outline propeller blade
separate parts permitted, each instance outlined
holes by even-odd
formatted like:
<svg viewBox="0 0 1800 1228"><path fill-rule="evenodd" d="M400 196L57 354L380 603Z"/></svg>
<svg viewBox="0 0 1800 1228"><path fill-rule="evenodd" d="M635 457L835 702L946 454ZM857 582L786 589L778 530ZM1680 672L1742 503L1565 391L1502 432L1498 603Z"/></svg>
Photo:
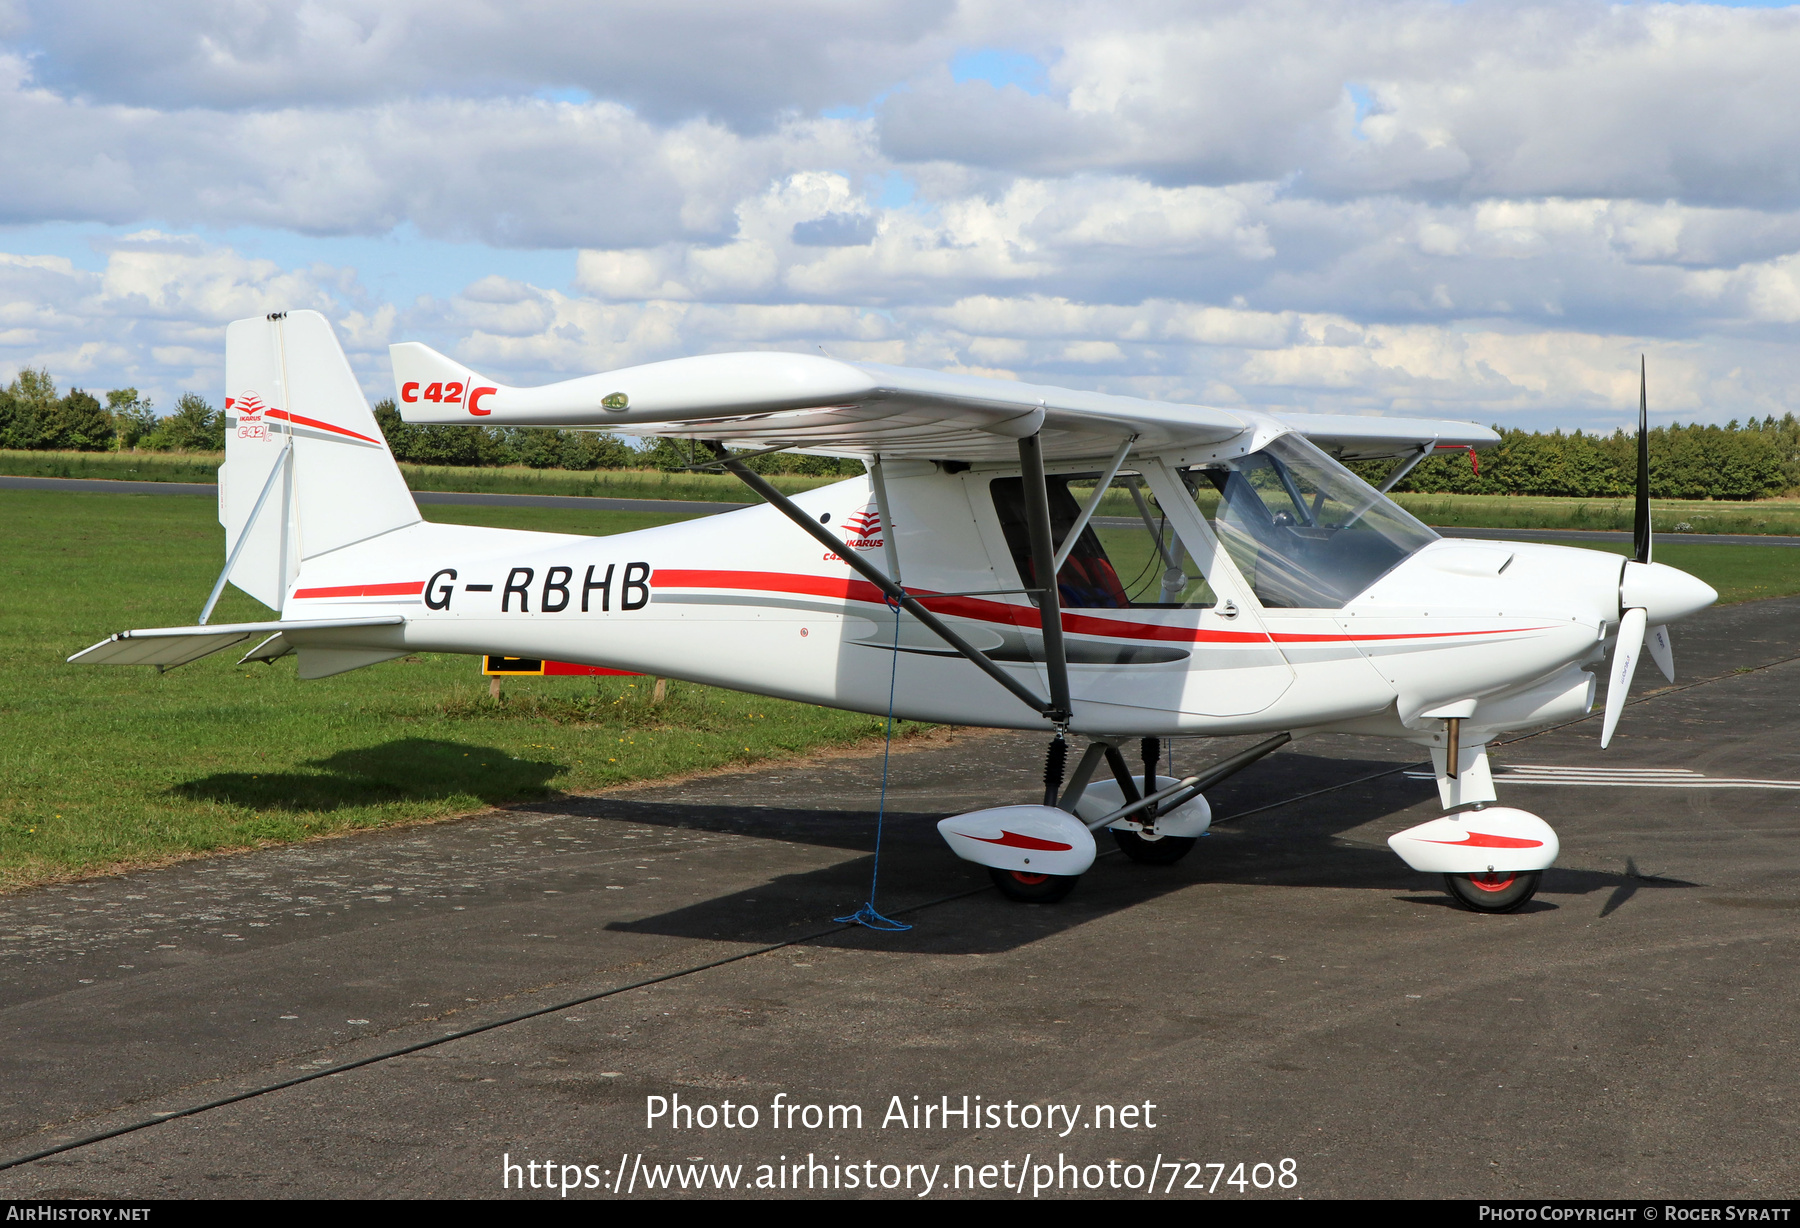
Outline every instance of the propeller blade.
<svg viewBox="0 0 1800 1228"><path fill-rule="evenodd" d="M1618 724L1641 651L1646 629L1647 614L1643 608L1634 607L1624 611L1618 631L1605 705L1603 727L1600 743L1602 749L1608 747Z"/></svg>
<svg viewBox="0 0 1800 1228"><path fill-rule="evenodd" d="M1667 626L1660 625L1650 628L1646 634L1646 644L1650 654L1665 678L1671 682L1675 682L1674 664L1671 643Z"/></svg>
<svg viewBox="0 0 1800 1228"><path fill-rule="evenodd" d="M1647 428L1647 375L1644 357L1640 355L1640 415L1638 427L1638 446L1634 524L1634 557L1637 562L1646 564L1652 561L1652 536Z"/></svg>

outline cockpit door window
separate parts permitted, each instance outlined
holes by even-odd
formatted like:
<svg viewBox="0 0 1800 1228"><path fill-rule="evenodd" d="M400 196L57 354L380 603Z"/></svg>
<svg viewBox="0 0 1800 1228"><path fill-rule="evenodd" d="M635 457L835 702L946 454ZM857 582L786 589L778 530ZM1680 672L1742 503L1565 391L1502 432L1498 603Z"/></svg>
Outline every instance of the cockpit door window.
<svg viewBox="0 0 1800 1228"><path fill-rule="evenodd" d="M1286 433L1256 453L1181 470L1181 478L1242 576L1265 608L1338 609L1438 535L1299 435Z"/></svg>
<svg viewBox="0 0 1800 1228"><path fill-rule="evenodd" d="M1155 496L1136 473L1116 477L1057 573L1060 604L1069 609L1202 608L1216 604L1212 589L1174 531ZM992 495L1005 540L1023 581L1030 587L1038 586L1030 550L1021 478L1000 478L991 483ZM1047 481L1053 542L1060 551L1101 474L1048 474Z"/></svg>

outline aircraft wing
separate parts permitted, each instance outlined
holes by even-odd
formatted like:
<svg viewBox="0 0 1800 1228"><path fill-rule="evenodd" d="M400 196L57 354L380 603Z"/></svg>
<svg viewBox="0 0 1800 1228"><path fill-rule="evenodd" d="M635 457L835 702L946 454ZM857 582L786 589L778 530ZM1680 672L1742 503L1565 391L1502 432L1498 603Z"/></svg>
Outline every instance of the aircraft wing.
<svg viewBox="0 0 1800 1228"><path fill-rule="evenodd" d="M969 461L1016 460L1016 439L1040 433L1046 459L1065 460L1105 457L1134 435L1139 453L1204 448L1245 436L1274 434L1289 424L1270 415L1088 392L989 377L842 361L819 355L761 352L694 356L587 376L534 388L514 388L490 380L417 342L390 346L401 416L408 422L604 429L623 433L721 440L738 449L780 449L850 456ZM1468 424L1427 423L1402 426L1382 451L1366 423L1402 423L1408 420L1296 415L1320 424L1355 424L1349 437L1361 441L1353 457L1407 455L1450 426L1492 443L1492 433Z"/></svg>
<svg viewBox="0 0 1800 1228"><path fill-rule="evenodd" d="M256 636L271 636L286 632L310 632L404 624L404 616L390 615L358 619L303 621L299 620L144 629L120 632L68 658L68 663L114 665L153 665L166 669L185 664Z"/></svg>
<svg viewBox="0 0 1800 1228"><path fill-rule="evenodd" d="M1499 443L1499 434L1488 428L1464 421L1370 416L1282 413L1273 416L1307 436L1315 445L1341 460L1361 460L1392 457L1413 453L1425 446L1487 448Z"/></svg>

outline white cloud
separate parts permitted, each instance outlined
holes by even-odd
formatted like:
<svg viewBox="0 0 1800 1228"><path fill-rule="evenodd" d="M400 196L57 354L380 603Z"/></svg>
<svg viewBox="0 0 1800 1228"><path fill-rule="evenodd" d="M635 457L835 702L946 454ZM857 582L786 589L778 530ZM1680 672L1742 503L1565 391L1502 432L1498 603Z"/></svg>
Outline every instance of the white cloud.
<svg viewBox="0 0 1800 1228"><path fill-rule="evenodd" d="M257 111L166 111L69 99L34 85L17 56L0 59L0 124L12 135L0 150L0 218L17 222L51 219L127 223L157 217L184 225L273 227L313 234L384 234L407 222L427 236L523 247L638 246L669 240L716 240L728 234L737 201L798 164L867 164L865 125L832 120L789 121L771 132L746 138L702 119L660 128L616 103L553 103L527 99L484 100L424 97L343 109L320 107Z"/></svg>
<svg viewBox="0 0 1800 1228"><path fill-rule="evenodd" d="M169 408L180 391L195 390L212 397L223 380L223 327L233 319L275 310L310 307L338 316L346 347L362 360L391 341L381 321L391 326L393 309L378 309L374 318L342 308L338 295L353 286L339 270L323 266L291 270L193 239L147 231L107 244L105 268L97 272L80 269L66 258L0 255L0 371L9 378L22 366L46 366L62 384L98 387L138 386Z"/></svg>
<svg viewBox="0 0 1800 1228"><path fill-rule="evenodd" d="M1790 69L1800 54L1800 13L1691 5L1445 4L1430 0L1270 0L1255 4L1121 7L1097 2L1043 10L1021 5L1010 16L1058 48L1045 96L927 73L881 107L883 149L905 161L947 160L1036 174L1119 170L1167 183L1225 183L1293 177L1295 189L1336 198L1372 192L1401 192L1435 198L1589 196L1785 208L1800 204L1800 82ZM1352 85L1368 92L1374 109L1358 123Z"/></svg>
<svg viewBox="0 0 1800 1228"><path fill-rule="evenodd" d="M791 111L867 102L871 84L902 79L954 50L958 20L951 0L768 0L751 6L693 0L541 0L527 5L474 0L180 0L149 6L119 5L108 0L24 0L9 35L43 52L46 78L57 90L90 99L159 108L258 109L353 106L432 95L481 97L573 90L620 102L664 122L707 116L739 128L764 126Z"/></svg>
<svg viewBox="0 0 1800 1228"><path fill-rule="evenodd" d="M67 381L175 390L216 384L222 323L276 307L314 306L332 315L372 393L382 394L386 342L417 336L518 383L708 350L778 346L1207 402L1584 424L1609 422L1628 406L1634 354L1649 351L1658 410L1716 419L1797 408L1793 334L1800 321L1800 76L1800 13L1663 5L1443 3L1438 0L1281 0L1138 5L1007 0L777 0L754 8L684 0L506 6L471 0L181 0L151 9L26 0L0 15L0 224L104 222L100 267L0 237L1 365L47 364ZM246 256L241 232L319 238L405 234L487 246L492 267L449 296L308 253L298 237L274 260ZM1029 88L954 78L968 48L1032 55L1045 69ZM509 248L572 252L576 276L566 286L507 258Z"/></svg>

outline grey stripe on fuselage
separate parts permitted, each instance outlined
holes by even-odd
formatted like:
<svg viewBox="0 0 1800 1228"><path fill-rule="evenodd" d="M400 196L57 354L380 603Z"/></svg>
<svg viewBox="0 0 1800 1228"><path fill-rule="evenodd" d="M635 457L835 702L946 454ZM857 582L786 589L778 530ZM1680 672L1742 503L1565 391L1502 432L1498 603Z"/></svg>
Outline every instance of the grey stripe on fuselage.
<svg viewBox="0 0 1800 1228"><path fill-rule="evenodd" d="M780 597L653 593L655 603L724 606L751 606L859 618L876 624L879 629L874 636L850 642L873 648L892 650L892 623L886 609L859 611L819 602ZM1188 659L1191 654L1184 649L1126 643L1108 639L1070 636L1066 642L1070 664L1115 665L1167 664ZM951 620L965 621L1001 637L1003 643L985 652L992 659L1016 664L1042 661L1038 634L983 620ZM1217 668L1268 664L1266 650L1224 650L1220 652L1207 651L1206 665ZM923 655L957 656L955 649L902 644L899 651ZM903 625L910 629L923 629L923 625L907 617ZM1253 659L1221 661L1221 656L1247 656Z"/></svg>

